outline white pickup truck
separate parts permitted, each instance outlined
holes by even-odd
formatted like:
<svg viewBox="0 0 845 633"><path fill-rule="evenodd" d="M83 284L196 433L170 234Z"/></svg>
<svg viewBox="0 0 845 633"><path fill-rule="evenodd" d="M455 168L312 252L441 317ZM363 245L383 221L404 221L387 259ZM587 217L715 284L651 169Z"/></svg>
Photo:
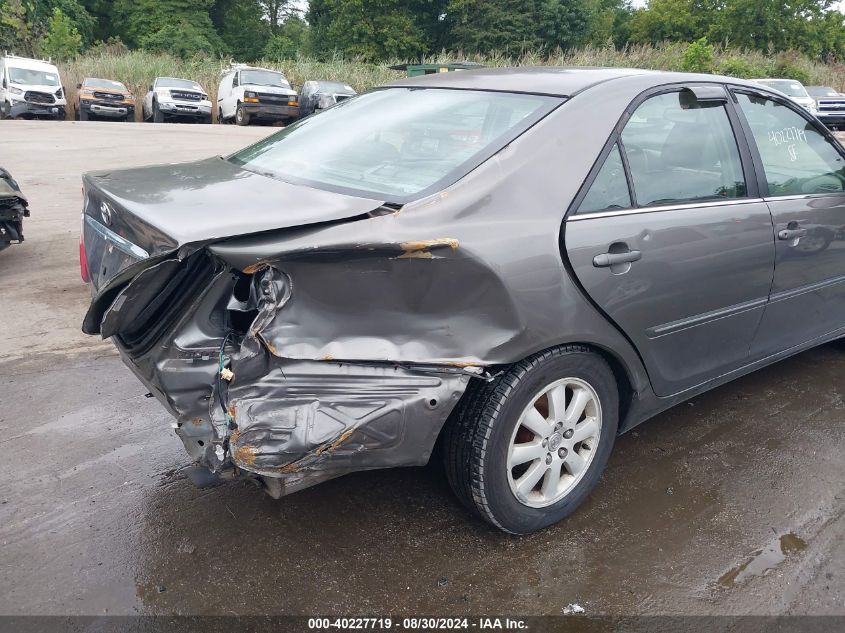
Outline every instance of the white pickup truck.
<svg viewBox="0 0 845 633"><path fill-rule="evenodd" d="M142 106L143 120L161 123L169 119L191 120L203 123L211 123L212 117L212 106L207 93L201 85L194 81L185 79L168 77L157 77L146 94Z"/></svg>

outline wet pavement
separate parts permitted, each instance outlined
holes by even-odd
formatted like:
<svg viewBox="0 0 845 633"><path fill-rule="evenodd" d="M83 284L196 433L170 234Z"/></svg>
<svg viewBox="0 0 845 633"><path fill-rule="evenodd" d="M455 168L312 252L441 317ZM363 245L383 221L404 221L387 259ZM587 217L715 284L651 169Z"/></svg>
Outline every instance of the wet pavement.
<svg viewBox="0 0 845 633"><path fill-rule="evenodd" d="M116 357L109 344L85 337L77 330L89 297L78 277L79 172L89 169L182 160L230 151L274 130L265 128L0 122L0 163L11 171L30 198L33 217L25 226L26 242L0 253L0 298L6 332L23 332L0 340L0 482L0 614L465 614L474 613L559 614L576 603L589 614L845 614L845 344L832 344L805 353L677 406L619 439L603 480L589 501L570 519L539 534L518 538L497 533L459 506L436 466L349 475L277 501L245 481L198 491L184 476L187 459L167 415Z"/></svg>

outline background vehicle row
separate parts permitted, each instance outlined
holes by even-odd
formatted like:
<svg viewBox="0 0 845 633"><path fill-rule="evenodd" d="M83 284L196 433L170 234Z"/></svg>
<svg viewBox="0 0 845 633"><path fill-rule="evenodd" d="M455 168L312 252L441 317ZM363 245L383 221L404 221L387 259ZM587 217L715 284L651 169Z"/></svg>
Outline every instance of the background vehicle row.
<svg viewBox="0 0 845 633"><path fill-rule="evenodd" d="M278 71L244 65L235 65L223 71L218 89L216 106L212 103L205 88L193 80L175 77L156 77L141 101L141 120L150 122L181 121L211 123L216 110L218 122L247 125L253 122L285 124L331 106L357 93L347 83L327 81L306 81L302 88L302 100L284 74ZM136 98L123 83L107 78L88 77L78 84L72 102L68 104L57 67L46 61L7 55L0 59L0 118L33 118L63 120L70 105L74 119L84 121L93 119L135 121Z"/></svg>

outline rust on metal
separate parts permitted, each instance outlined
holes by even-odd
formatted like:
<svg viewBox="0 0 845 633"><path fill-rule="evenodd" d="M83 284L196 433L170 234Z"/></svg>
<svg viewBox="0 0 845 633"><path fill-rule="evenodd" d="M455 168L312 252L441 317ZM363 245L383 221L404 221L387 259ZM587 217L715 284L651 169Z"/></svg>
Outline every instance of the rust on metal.
<svg viewBox="0 0 845 633"><path fill-rule="evenodd" d="M264 268L268 267L271 264L265 260L261 260L245 267L242 272L246 274L253 274Z"/></svg>
<svg viewBox="0 0 845 633"><path fill-rule="evenodd" d="M258 453L257 447L252 445L243 445L236 448L232 455L234 461L249 466L253 466L256 460Z"/></svg>

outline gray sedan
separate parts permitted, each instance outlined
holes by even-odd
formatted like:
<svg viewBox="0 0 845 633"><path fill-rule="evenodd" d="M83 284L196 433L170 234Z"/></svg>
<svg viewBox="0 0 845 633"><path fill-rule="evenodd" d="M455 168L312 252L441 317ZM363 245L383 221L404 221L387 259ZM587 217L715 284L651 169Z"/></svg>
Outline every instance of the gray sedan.
<svg viewBox="0 0 845 633"><path fill-rule="evenodd" d="M195 480L250 477L276 497L352 471L423 464L438 454L458 497L480 517L508 533L529 533L571 514L597 484L617 436L677 403L773 362L845 334L845 247L845 154L826 129L788 98L761 85L724 77L614 69L522 68L445 73L406 80L354 97L226 158L85 175L82 265L95 294L82 329L113 339L125 362L175 419L173 428L196 463Z"/></svg>

